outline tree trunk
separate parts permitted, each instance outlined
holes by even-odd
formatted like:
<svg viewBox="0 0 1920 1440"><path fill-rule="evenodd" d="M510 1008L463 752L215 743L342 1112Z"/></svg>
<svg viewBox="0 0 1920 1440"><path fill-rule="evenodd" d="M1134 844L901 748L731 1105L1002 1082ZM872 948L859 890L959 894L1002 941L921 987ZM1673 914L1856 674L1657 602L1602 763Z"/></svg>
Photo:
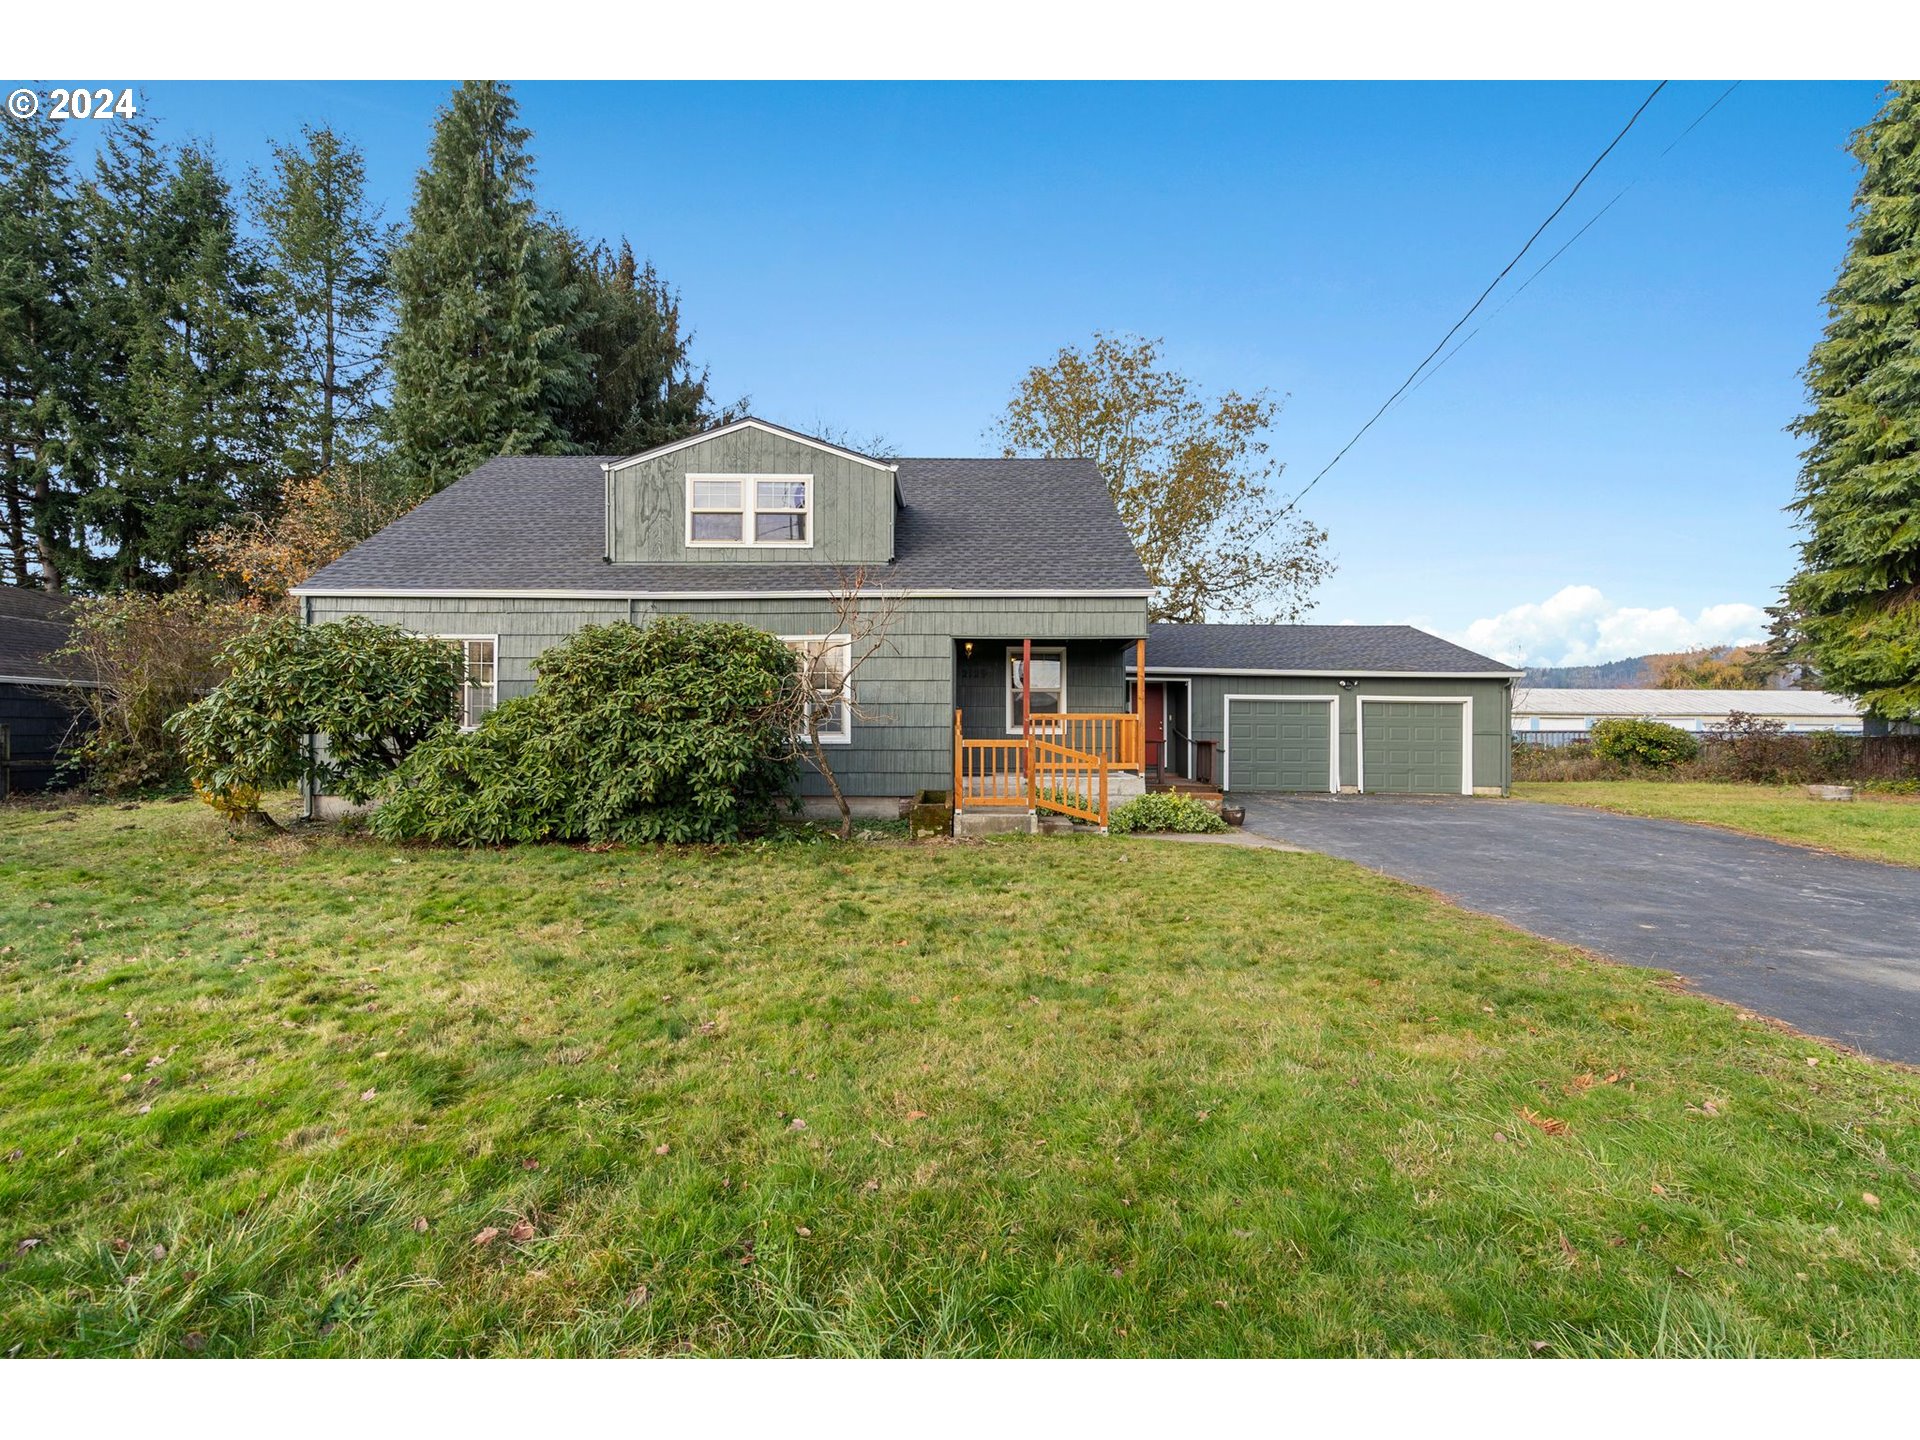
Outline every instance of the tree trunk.
<svg viewBox="0 0 1920 1440"><path fill-rule="evenodd" d="M852 828L850 807L838 784L837 779L827 759L818 731L817 717L813 704L807 706L808 714L808 736L814 764L826 781L840 814L839 839L851 840Z"/></svg>

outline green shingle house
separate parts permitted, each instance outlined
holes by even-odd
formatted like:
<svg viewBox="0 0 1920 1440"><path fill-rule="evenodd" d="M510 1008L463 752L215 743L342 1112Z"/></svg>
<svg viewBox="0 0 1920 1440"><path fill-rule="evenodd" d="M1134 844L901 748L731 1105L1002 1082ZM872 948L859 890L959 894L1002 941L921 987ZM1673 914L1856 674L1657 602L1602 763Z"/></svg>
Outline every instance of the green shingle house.
<svg viewBox="0 0 1920 1440"><path fill-rule="evenodd" d="M632 457L501 457L483 465L311 577L295 593L312 624L357 614L460 644L467 659L463 722L532 687L539 653L584 625L673 614L751 623L830 656L847 641L834 630L850 585L893 602L886 645L857 672L859 715L839 715L833 765L845 793L878 813L923 790L955 791L961 812L1059 810L1091 816L1150 782L1216 783L1236 789L1505 789L1507 734L1510 670L1414 630L1367 627L1148 626L1149 582L1097 468L1090 460L875 458L749 417Z"/></svg>

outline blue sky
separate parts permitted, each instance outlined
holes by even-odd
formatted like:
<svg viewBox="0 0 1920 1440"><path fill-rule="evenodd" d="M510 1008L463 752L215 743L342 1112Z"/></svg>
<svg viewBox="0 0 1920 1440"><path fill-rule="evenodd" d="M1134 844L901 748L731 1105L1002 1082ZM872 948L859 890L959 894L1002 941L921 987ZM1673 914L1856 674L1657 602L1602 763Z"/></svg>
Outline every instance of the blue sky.
<svg viewBox="0 0 1920 1440"><path fill-rule="evenodd" d="M544 83L516 87L539 160L540 200L584 232L629 237L679 288L720 395L749 394L764 417L884 436L904 454L977 454L1021 370L1101 328L1164 336L1170 360L1210 387L1268 388L1289 397L1270 438L1290 489L1306 482L1395 387L1555 204L1651 87L1635 84L991 85ZM1545 274L1365 438L1310 496L1304 512L1330 531L1340 571L1318 594L1315 620L1412 621L1534 663L1606 658L1674 644L1743 639L1792 567L1791 498L1799 376L1844 245L1855 170L1844 143L1876 109L1879 83L1745 84L1668 155L1660 155L1725 83L1672 83L1485 311L1630 180L1635 187ZM365 146L372 186L402 218L444 84L164 84L147 96L167 138L209 138L233 169L262 160L266 139L326 120Z"/></svg>

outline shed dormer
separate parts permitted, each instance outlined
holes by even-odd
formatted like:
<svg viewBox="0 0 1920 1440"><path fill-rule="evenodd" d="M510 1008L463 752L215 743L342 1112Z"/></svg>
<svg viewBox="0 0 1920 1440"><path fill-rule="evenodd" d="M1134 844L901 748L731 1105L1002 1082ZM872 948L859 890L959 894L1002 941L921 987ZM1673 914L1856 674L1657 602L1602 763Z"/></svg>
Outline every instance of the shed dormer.
<svg viewBox="0 0 1920 1440"><path fill-rule="evenodd" d="M751 417L606 465L606 557L613 562L763 563L856 566L887 563L894 558L897 466Z"/></svg>

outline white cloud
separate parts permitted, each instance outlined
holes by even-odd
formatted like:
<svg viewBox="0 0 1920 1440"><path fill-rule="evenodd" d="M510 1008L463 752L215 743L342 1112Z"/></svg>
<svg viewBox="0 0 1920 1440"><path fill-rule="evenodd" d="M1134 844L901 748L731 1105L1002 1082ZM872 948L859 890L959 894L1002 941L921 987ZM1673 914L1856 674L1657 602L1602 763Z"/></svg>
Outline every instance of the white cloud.
<svg viewBox="0 0 1920 1440"><path fill-rule="evenodd" d="M1768 619L1762 608L1737 601L1707 606L1691 619L1674 607L1650 608L1616 606L1593 586L1568 585L1543 602L1522 604L1492 617L1479 619L1448 638L1507 663L1534 665L1587 665L1649 653L1754 643L1766 637Z"/></svg>

